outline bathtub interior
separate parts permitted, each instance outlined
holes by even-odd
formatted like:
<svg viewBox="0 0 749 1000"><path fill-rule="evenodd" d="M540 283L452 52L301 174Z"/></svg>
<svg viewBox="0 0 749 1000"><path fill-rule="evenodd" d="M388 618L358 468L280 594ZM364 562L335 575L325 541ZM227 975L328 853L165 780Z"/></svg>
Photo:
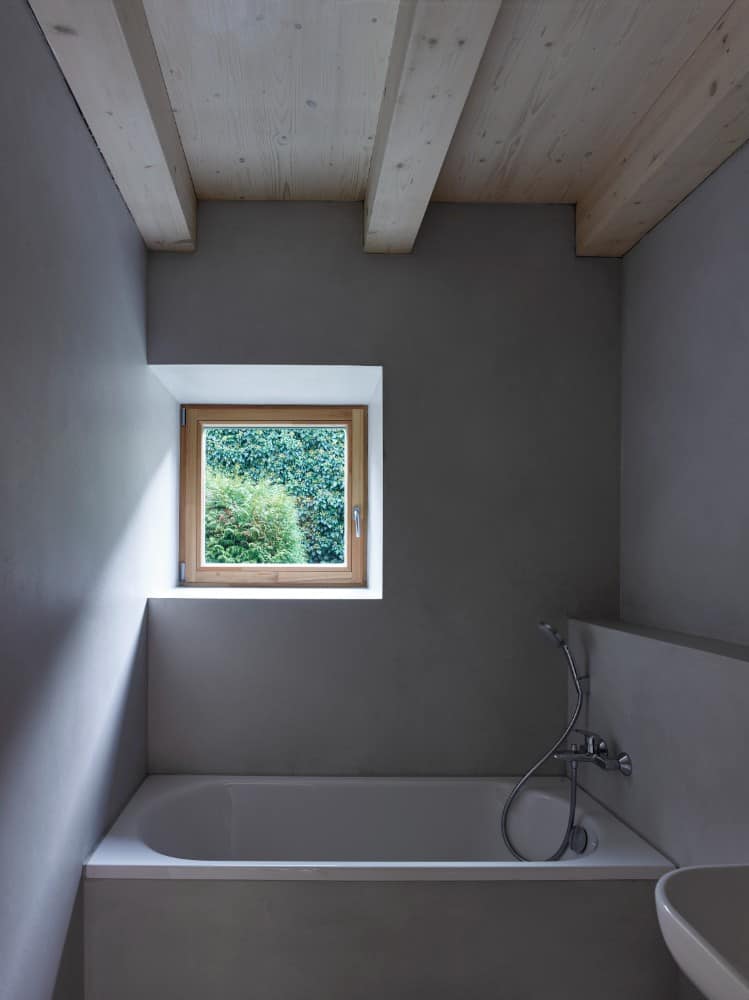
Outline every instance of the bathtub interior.
<svg viewBox="0 0 749 1000"><path fill-rule="evenodd" d="M161 855L191 860L346 862L502 862L513 861L499 834L499 817L508 789L504 782L460 780L430 782L419 779L248 780L228 779L167 792L145 813L139 829L145 845ZM519 798L510 821L510 834L531 859L544 860L556 850L567 820L567 802L560 790L531 789ZM583 808L577 813L588 834L587 856L595 851L599 838L598 822Z"/></svg>

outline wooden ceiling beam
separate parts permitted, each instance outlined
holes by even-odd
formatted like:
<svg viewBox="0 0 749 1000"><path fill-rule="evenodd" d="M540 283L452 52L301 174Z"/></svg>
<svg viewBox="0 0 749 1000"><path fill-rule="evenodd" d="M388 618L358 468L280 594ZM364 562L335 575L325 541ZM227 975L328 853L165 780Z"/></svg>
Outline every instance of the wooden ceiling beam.
<svg viewBox="0 0 749 1000"><path fill-rule="evenodd" d="M581 256L622 256L749 138L749 0L734 0L712 29L628 136L614 158L577 204L577 253Z"/></svg>
<svg viewBox="0 0 749 1000"><path fill-rule="evenodd" d="M501 0L400 0L368 179L364 213L364 249L369 252L406 253L411 251L501 4Z"/></svg>
<svg viewBox="0 0 749 1000"><path fill-rule="evenodd" d="M31 6L99 148L147 246L154 250L193 251L196 237L196 202L192 182L141 0L30 0Z"/></svg>

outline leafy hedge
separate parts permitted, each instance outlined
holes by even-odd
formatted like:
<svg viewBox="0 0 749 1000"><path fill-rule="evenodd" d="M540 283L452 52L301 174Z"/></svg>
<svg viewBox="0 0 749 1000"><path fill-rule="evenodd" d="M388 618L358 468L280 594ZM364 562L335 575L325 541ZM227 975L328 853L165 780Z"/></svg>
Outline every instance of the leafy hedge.
<svg viewBox="0 0 749 1000"><path fill-rule="evenodd" d="M299 563L305 561L304 541L299 524L295 501L281 485L271 483L264 479L254 482L234 474L208 469L206 475L205 545L207 563Z"/></svg>
<svg viewBox="0 0 749 1000"><path fill-rule="evenodd" d="M266 428L209 428L206 434L206 462L208 470L225 472L257 482L264 481L281 485L296 502L305 553L304 558L298 561L313 563L340 563L344 561L345 471L346 452L345 432L342 428L319 427L270 427Z"/></svg>

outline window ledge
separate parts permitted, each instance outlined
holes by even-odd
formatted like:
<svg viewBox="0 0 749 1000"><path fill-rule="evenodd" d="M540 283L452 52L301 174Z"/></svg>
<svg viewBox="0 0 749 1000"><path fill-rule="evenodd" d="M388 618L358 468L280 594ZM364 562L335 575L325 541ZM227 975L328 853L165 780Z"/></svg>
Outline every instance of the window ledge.
<svg viewBox="0 0 749 1000"><path fill-rule="evenodd" d="M327 588L266 588L258 587L252 588L230 587L177 587L148 595L150 600L382 600L382 591L373 587Z"/></svg>
<svg viewBox="0 0 749 1000"><path fill-rule="evenodd" d="M288 588L266 587L247 588L227 587L177 587L148 595L155 600L382 600L383 570L383 368L377 365L342 366L332 365L153 365L149 368L175 399L175 403L242 405L351 405L353 400L368 407L368 493L367 578L370 582L367 587Z"/></svg>

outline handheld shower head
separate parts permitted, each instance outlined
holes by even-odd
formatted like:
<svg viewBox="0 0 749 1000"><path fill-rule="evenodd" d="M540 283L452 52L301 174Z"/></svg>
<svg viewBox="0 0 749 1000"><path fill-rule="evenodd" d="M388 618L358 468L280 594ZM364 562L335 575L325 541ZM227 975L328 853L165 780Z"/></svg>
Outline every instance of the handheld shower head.
<svg viewBox="0 0 749 1000"><path fill-rule="evenodd" d="M560 647L564 648L566 645L565 639L548 623L542 621L537 624L539 628L544 635Z"/></svg>
<svg viewBox="0 0 749 1000"><path fill-rule="evenodd" d="M516 849L508 833L507 823L510 810L515 799L526 783L544 764L564 746L569 735L575 727L583 705L583 694L573 655L564 639L549 623L540 621L538 626L544 636L554 643L564 655L576 696L576 705L562 734L549 750L536 762L516 784L505 801L502 811L500 825L503 840L513 857L521 861L529 860ZM577 761L570 761L570 806L566 831L558 849L547 861L558 861L570 846L575 847L572 841L575 819L577 779Z"/></svg>

